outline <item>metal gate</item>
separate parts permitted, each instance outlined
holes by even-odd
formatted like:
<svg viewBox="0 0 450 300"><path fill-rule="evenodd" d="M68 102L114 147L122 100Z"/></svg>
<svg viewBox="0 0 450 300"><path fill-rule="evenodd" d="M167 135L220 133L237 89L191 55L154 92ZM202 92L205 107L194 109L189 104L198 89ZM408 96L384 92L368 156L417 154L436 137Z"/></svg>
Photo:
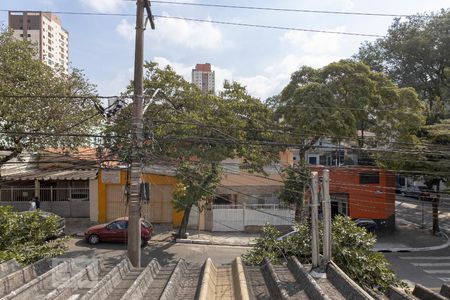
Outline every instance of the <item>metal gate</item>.
<svg viewBox="0 0 450 300"><path fill-rule="evenodd" d="M156 223L172 223L172 216L173 206L172 202L173 196L172 198L173 185L151 185L150 196L150 202L142 207L142 212L143 216L151 222Z"/></svg>
<svg viewBox="0 0 450 300"><path fill-rule="evenodd" d="M108 185L106 189L106 217L107 221L111 221L117 218L127 216L128 210L126 199L124 191L124 186L120 185Z"/></svg>

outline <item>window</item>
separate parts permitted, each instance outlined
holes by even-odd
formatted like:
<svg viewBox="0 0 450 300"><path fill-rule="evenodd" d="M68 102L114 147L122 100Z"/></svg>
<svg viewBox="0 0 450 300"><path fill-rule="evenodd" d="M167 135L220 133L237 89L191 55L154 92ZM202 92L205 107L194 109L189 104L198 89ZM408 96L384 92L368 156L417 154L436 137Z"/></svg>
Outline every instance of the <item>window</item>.
<svg viewBox="0 0 450 300"><path fill-rule="evenodd" d="M312 165L317 165L317 157L309 157L309 164Z"/></svg>
<svg viewBox="0 0 450 300"><path fill-rule="evenodd" d="M27 37L31 37L31 34L27 34Z"/></svg>
<svg viewBox="0 0 450 300"><path fill-rule="evenodd" d="M366 172L364 173L360 173L359 176L359 183L362 184L379 184L379 172Z"/></svg>
<svg viewBox="0 0 450 300"><path fill-rule="evenodd" d="M23 37L23 34L20 34L20 37Z"/></svg>

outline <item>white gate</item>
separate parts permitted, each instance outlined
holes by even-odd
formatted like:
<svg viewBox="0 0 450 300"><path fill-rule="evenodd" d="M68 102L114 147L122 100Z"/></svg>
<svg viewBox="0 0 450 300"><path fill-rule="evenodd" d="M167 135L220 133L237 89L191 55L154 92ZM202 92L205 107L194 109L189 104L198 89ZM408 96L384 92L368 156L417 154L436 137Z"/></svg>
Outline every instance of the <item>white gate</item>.
<svg viewBox="0 0 450 300"><path fill-rule="evenodd" d="M294 223L295 215L295 211L288 206L276 204L265 204L261 205L256 204L252 205L212 205L212 231L245 231L245 226L262 226L268 223L274 225L291 225Z"/></svg>

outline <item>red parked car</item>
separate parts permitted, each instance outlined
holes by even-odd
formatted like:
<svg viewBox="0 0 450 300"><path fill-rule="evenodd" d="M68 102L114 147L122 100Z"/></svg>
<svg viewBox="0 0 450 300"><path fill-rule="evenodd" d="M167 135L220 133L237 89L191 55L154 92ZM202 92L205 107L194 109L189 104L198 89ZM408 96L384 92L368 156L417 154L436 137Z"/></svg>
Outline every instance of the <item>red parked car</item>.
<svg viewBox="0 0 450 300"><path fill-rule="evenodd" d="M90 227L85 233L85 239L91 244L96 244L100 242L111 242L126 243L127 241L128 217L123 217L106 224L101 224ZM151 223L141 218L141 245L145 246L151 238L153 233L153 227Z"/></svg>

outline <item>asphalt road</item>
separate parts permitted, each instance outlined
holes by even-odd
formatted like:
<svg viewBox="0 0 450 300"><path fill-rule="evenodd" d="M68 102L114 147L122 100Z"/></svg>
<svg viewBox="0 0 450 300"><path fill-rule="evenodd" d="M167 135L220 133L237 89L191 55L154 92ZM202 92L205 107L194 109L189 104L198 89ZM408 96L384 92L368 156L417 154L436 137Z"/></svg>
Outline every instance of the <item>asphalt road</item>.
<svg viewBox="0 0 450 300"><path fill-rule="evenodd" d="M431 202L425 201L420 201L416 199L397 195L396 198L396 217L401 218L421 226L423 225L423 228L430 229L432 228L432 211ZM442 199L440 205L439 214L440 228L450 234L450 199Z"/></svg>
<svg viewBox="0 0 450 300"><path fill-rule="evenodd" d="M203 264L209 256L216 265L224 265L229 264L238 256L248 251L249 247L207 245L174 243L168 242L153 242L151 241L148 246L142 249L142 265L148 264L152 258L157 258L161 265L165 265L177 261L181 258L185 259L189 263L199 265ZM102 243L94 246L90 245L81 238L71 238L68 242L69 250L62 256L81 259L93 259L101 257L108 260L118 260L121 256L126 255L126 244Z"/></svg>
<svg viewBox="0 0 450 300"><path fill-rule="evenodd" d="M405 280L415 283L419 283L427 287L437 290L439 290L443 283L450 284L450 247L441 250L422 252L398 253L384 253L385 257L390 261L393 269L399 278Z"/></svg>
<svg viewBox="0 0 450 300"><path fill-rule="evenodd" d="M418 283L438 291L443 283L450 284L450 247L440 250L420 252L398 253L384 253L385 257L390 261L393 269L399 278L414 283ZM432 228L432 218L431 203L419 201L416 199L397 195L396 202L396 217L404 219L415 224L419 227L430 229ZM450 209L448 201L443 201L440 210L440 228L448 234L450 234Z"/></svg>

